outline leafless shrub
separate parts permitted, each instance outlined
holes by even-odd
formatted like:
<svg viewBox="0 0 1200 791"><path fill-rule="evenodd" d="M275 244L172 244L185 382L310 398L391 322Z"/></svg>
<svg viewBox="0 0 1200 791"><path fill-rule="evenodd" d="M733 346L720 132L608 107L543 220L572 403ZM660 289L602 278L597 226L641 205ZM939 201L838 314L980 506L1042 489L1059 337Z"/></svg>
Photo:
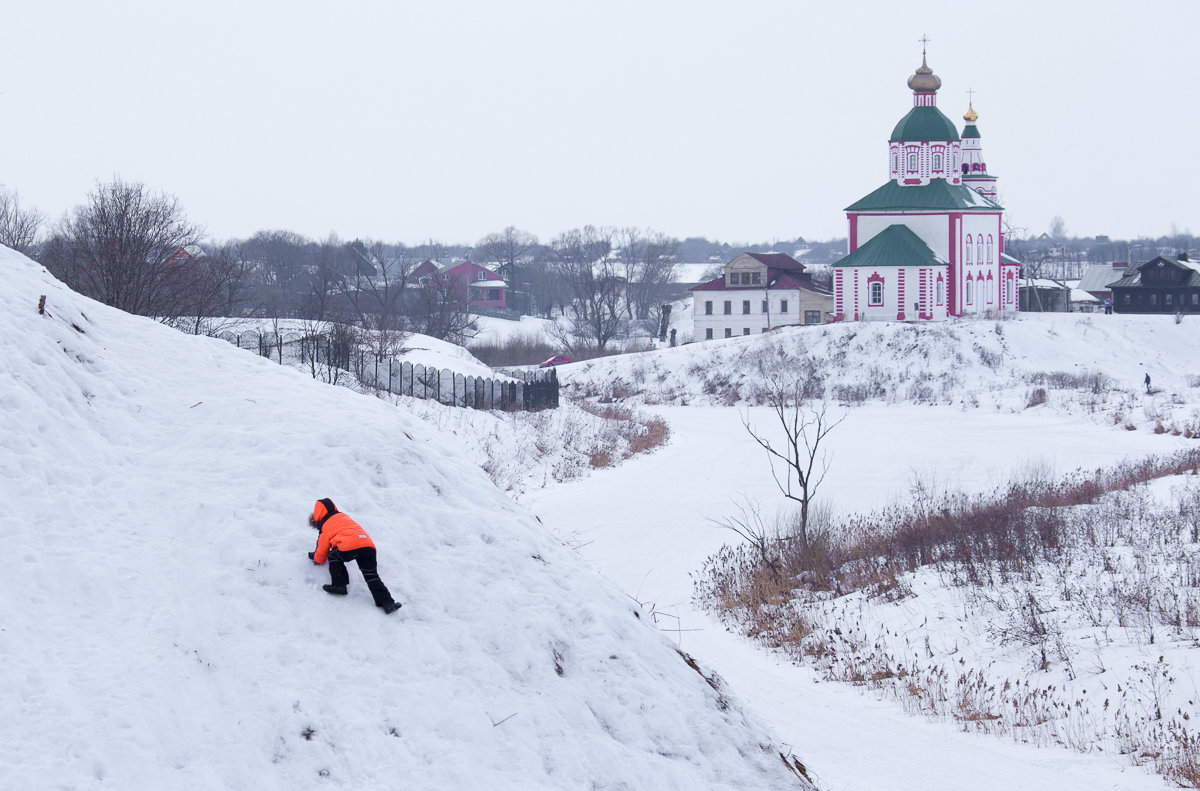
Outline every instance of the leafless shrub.
<svg viewBox="0 0 1200 791"><path fill-rule="evenodd" d="M559 348L545 341L541 336L525 334L517 334L501 340L474 341L467 346L468 350L479 360L490 367L533 365L540 363L557 353Z"/></svg>
<svg viewBox="0 0 1200 791"><path fill-rule="evenodd" d="M1069 390L1083 390L1097 395L1111 391L1114 385L1113 380L1107 375L1101 372L1081 372L1056 371L1031 373L1026 378L1030 384L1042 386L1052 389Z"/></svg>

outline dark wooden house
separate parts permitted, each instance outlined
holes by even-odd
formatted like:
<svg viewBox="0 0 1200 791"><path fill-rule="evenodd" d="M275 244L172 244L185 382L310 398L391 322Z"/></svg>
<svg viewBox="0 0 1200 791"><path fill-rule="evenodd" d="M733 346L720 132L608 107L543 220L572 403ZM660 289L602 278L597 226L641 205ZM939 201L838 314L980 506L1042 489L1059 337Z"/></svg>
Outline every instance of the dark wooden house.
<svg viewBox="0 0 1200 791"><path fill-rule="evenodd" d="M1200 263L1190 261L1186 253L1182 253L1176 257L1159 256L1147 262L1130 267L1126 275L1108 285L1113 294L1114 310L1118 313L1200 313Z"/></svg>

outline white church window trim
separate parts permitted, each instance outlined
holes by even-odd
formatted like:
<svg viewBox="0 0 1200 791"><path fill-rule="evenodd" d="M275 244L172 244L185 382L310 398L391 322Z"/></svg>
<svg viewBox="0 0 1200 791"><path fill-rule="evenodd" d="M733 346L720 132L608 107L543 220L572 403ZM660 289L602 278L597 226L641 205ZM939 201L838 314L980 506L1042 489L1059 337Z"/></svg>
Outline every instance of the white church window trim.
<svg viewBox="0 0 1200 791"><path fill-rule="evenodd" d="M868 278L868 306L873 307L882 307L884 304L884 279L877 271Z"/></svg>

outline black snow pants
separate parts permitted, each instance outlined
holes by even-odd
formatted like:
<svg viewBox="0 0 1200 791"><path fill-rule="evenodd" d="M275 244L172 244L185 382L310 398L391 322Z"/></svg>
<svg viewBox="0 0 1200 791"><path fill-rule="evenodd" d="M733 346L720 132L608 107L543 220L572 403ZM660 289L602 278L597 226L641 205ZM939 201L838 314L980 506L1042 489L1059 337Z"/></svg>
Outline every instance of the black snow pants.
<svg viewBox="0 0 1200 791"><path fill-rule="evenodd" d="M349 576L346 563L350 561L356 562L370 591L376 606L381 607L394 601L392 596L380 578L377 571L376 549L371 547L349 550L331 550L328 558L331 582L335 586L348 586Z"/></svg>

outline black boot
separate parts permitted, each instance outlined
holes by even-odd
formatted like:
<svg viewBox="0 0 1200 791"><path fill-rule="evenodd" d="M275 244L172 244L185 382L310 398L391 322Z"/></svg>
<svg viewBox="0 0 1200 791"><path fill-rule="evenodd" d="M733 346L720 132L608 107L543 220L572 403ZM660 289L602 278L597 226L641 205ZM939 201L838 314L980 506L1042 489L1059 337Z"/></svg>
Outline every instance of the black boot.
<svg viewBox="0 0 1200 791"><path fill-rule="evenodd" d="M328 593L335 595L347 595L348 591L346 585L340 585L326 584L321 587Z"/></svg>
<svg viewBox="0 0 1200 791"><path fill-rule="evenodd" d="M399 602L394 601L378 605L387 614L391 614L400 609L402 605Z"/></svg>

